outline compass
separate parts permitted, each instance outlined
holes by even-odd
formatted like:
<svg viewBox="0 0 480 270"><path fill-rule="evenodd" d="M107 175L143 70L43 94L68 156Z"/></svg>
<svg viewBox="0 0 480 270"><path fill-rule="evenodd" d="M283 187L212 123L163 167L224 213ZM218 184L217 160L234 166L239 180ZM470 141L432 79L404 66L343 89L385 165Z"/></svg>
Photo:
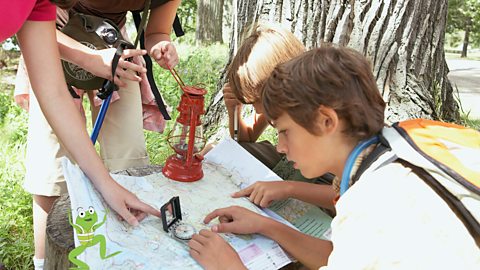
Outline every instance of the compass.
<svg viewBox="0 0 480 270"><path fill-rule="evenodd" d="M193 236L196 232L195 228L192 225L184 223L179 223L173 230L173 236L181 240L185 240L189 241Z"/></svg>
<svg viewBox="0 0 480 270"><path fill-rule="evenodd" d="M172 198L165 204L161 208L161 214L163 227L164 231L168 233L169 236L183 244L187 245L189 240L191 240L194 234L196 234L196 229L190 224L182 222L182 215L180 205L180 201L178 196Z"/></svg>

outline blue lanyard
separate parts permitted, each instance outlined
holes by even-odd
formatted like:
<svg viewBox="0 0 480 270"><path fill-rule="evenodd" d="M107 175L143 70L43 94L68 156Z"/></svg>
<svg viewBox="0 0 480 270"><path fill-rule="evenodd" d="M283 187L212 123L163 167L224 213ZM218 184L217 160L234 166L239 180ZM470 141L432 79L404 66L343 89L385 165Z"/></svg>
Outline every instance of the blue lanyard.
<svg viewBox="0 0 480 270"><path fill-rule="evenodd" d="M355 161L362 151L371 145L379 142L379 136L377 135L371 138L360 142L353 150L348 157L342 174L342 178L340 184L340 196L341 196L346 192L349 187L349 185L350 175L354 165Z"/></svg>

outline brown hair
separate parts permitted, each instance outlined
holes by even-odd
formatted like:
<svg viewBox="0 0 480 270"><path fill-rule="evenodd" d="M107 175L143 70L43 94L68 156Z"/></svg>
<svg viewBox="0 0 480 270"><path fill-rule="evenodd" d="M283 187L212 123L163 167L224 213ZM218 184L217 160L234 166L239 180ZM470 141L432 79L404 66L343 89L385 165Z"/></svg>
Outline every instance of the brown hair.
<svg viewBox="0 0 480 270"><path fill-rule="evenodd" d="M228 74L228 79L233 92L239 101L245 104L250 104L258 101L261 97L261 91L265 82L277 64L285 62L304 52L305 48L301 42L289 31L277 26L269 25L259 25L254 28L252 32L243 42L232 61L229 67Z"/></svg>
<svg viewBox="0 0 480 270"><path fill-rule="evenodd" d="M321 131L316 124L317 109L322 105L334 109L340 119L346 123L343 132L348 136L358 139L365 139L379 132L384 124L384 117L385 103L380 94L371 70L371 66L364 56L354 50L342 47L325 46L305 53L277 67L263 88L263 104L266 115L271 120L275 120L286 112L298 124L313 134L320 135Z"/></svg>
<svg viewBox="0 0 480 270"><path fill-rule="evenodd" d="M69 9L73 7L78 1L79 0L50 0L50 2L54 4L60 8L63 9Z"/></svg>

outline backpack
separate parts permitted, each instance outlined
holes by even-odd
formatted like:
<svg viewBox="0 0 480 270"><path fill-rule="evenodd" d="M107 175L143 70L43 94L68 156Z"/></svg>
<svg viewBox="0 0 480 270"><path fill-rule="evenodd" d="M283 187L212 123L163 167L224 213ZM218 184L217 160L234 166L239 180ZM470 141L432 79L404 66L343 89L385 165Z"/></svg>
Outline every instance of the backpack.
<svg viewBox="0 0 480 270"><path fill-rule="evenodd" d="M474 239L478 247L480 247L480 132L475 130L454 124L424 119L414 119L396 123L389 127L385 127L377 138L371 141L379 142L374 150L365 157L351 181L353 185L360 177L362 173L378 160L382 166L392 162L398 162L410 169L424 181L444 200L463 223Z"/></svg>

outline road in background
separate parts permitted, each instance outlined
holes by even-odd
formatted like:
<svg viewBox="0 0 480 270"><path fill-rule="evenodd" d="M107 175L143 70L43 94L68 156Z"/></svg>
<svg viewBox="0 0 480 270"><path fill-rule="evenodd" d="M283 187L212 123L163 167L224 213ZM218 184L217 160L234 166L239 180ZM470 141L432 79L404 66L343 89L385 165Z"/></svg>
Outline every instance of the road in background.
<svg viewBox="0 0 480 270"><path fill-rule="evenodd" d="M447 63L450 70L448 76L455 90L455 84L458 88L461 104L465 113L470 112L469 117L471 119L480 119L480 61L456 59L447 59Z"/></svg>

